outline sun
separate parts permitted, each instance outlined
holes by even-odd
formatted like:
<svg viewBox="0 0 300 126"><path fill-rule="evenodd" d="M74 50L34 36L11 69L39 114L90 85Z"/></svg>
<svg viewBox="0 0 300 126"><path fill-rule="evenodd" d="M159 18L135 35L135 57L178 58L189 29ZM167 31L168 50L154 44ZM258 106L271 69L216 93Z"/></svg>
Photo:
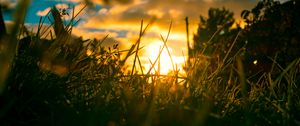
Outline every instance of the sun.
<svg viewBox="0 0 300 126"><path fill-rule="evenodd" d="M155 60L158 58L160 50L163 49L163 50L158 61L155 64L154 70L153 68L151 71L151 73L155 73L159 72L159 74L163 74L165 75L169 73L169 72L174 70L175 68L176 70L175 65L177 63L177 59L175 62L174 60L174 56L172 55L173 49L169 47L168 48L169 52L170 50L171 57L169 54L166 47L163 48L163 45L163 42L152 42L151 44L147 45L146 50L146 57L148 57L150 61L149 62L145 67L147 71L150 69L151 65L151 63L154 64Z"/></svg>

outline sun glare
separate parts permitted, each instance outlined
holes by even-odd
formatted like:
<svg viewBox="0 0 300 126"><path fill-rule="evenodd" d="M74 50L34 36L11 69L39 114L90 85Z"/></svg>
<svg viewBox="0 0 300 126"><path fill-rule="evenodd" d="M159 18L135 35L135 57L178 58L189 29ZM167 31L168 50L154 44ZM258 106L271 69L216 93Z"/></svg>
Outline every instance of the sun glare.
<svg viewBox="0 0 300 126"><path fill-rule="evenodd" d="M176 65L178 66L180 65L181 67L184 62L184 58L182 57L175 56L171 53L174 51L172 48L168 47L169 52L170 50L171 58L167 51L166 47L165 47L162 52L159 59L156 63L154 69L152 69L151 73L155 73L158 72L165 75L169 73L169 72L174 70L175 68L176 70ZM150 69L151 65L151 63L153 64L159 55L160 50L163 48L163 42L154 42L150 44L146 47L146 57L148 57L150 61L149 62L145 67L147 71ZM172 61L171 59L172 56ZM172 62L173 59L173 64ZM159 64L160 62L160 66Z"/></svg>

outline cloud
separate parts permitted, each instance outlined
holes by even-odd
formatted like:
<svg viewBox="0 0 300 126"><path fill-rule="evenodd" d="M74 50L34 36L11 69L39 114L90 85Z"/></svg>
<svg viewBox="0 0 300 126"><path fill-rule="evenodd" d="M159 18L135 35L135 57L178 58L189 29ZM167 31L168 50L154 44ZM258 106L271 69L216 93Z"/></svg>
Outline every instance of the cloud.
<svg viewBox="0 0 300 126"><path fill-rule="evenodd" d="M49 12L51 9L51 7L47 7L47 8L43 10L39 10L36 14L38 16L46 16ZM63 4L59 3L61 4L56 4L55 6L58 10L65 9L70 9L70 6L66 4Z"/></svg>
<svg viewBox="0 0 300 126"><path fill-rule="evenodd" d="M98 14L101 15L107 15L108 13L108 9L104 8L100 9L102 10L99 10Z"/></svg>
<svg viewBox="0 0 300 126"><path fill-rule="evenodd" d="M65 9L71 7L68 5L63 3L59 3L55 5L57 7L55 8L61 9Z"/></svg>
<svg viewBox="0 0 300 126"><path fill-rule="evenodd" d="M115 24L114 28L117 28L118 25L122 27L119 28L125 28L129 25L137 29L138 31L139 25L141 20L150 20L152 17L157 19L155 24L162 29L167 29L171 21L173 21L173 24L177 26L172 29L175 30L181 31L185 26L184 18L189 16L191 28L192 29L198 25L200 15L206 16L207 12L210 7L215 7L219 8L223 7L227 8L231 10L235 13L235 18L240 18L239 16L242 10L246 9L250 9L255 6L258 0L250 0L246 1L234 0L170 0L166 1L156 0L135 0L126 4L111 4L110 6L104 5L102 9L98 11L98 15L89 18L87 22L86 27L105 26L111 26L111 24ZM138 26L132 26L136 24ZM124 26L125 23L127 26Z"/></svg>
<svg viewBox="0 0 300 126"><path fill-rule="evenodd" d="M85 5L84 3L78 3L76 4L78 5L74 6L67 4L63 3L57 3L59 4L55 4L55 6L59 11L66 10L65 15L62 15L65 20L70 20L72 18L73 8L74 7L74 15L77 15L78 14L77 18L80 17L78 18L87 19L88 17L88 10L86 9L82 9L86 6ZM52 6L48 7L43 10L38 10L35 15L38 16L46 16L49 12L51 10Z"/></svg>
<svg viewBox="0 0 300 126"><path fill-rule="evenodd" d="M36 15L41 16L46 16L49 12L51 9L51 7L49 7L41 11L38 11L36 14Z"/></svg>
<svg viewBox="0 0 300 126"><path fill-rule="evenodd" d="M81 36L85 39L92 39L90 38L102 39L106 36L109 35L111 37L115 38L119 35L118 34L117 32L105 31L92 31L88 29L79 28L75 27L72 31L73 34L77 36Z"/></svg>

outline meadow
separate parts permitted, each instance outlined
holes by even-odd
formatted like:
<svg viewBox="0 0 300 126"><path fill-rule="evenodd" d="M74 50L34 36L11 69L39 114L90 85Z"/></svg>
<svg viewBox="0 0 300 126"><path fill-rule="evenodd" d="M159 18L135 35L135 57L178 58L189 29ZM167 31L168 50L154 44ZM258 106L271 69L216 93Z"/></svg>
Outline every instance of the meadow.
<svg viewBox="0 0 300 126"><path fill-rule="evenodd" d="M151 63L150 69L145 71L140 60L141 41L151 24L141 21L141 27L138 39L129 49L121 50L117 44L109 47L103 45L104 38L100 40L94 39L84 40L79 37L72 37L72 29L78 21L77 14L70 14L72 18L67 24L63 23L60 12L54 7L46 17L41 17L37 33L30 32L23 24L21 15L25 15L27 5L26 0L17 8L22 12L15 20L15 24L11 34L2 33L0 41L0 69L2 69L0 80L1 95L0 100L0 126L21 125L106 125L110 126L121 125L300 125L299 75L300 71L300 57L294 58L284 66L277 62L277 58L271 57L270 70L266 71L253 73L249 72L250 67L246 63L245 47L236 45L245 35L244 29L239 29L233 36L224 54L217 58L207 56L203 53L208 47L189 54L184 69L179 69L175 66L167 75L160 74L160 67L165 66L159 59L164 47L166 50L171 27L167 36L161 36L164 45L155 61ZM54 22L50 25L45 25L44 21L50 19ZM128 66L129 58L133 58L133 66ZM210 40L219 35L213 35Z"/></svg>

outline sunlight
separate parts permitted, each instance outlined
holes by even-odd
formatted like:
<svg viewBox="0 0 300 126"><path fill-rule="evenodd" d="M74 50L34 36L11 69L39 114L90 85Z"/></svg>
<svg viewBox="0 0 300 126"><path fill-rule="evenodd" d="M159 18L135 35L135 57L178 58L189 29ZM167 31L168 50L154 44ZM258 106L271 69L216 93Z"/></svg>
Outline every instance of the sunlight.
<svg viewBox="0 0 300 126"><path fill-rule="evenodd" d="M160 67L158 66L159 62L156 63L154 69L150 72L153 73L158 72L158 70L160 74L164 74L165 75L169 73L171 71L173 71L173 66L176 71L176 65L178 66L182 66L184 62L184 57L174 56L172 52L174 51L172 48L168 47L169 50L171 54L172 58L172 60L171 61L171 57L170 57L166 48L164 48L160 56ZM151 65L150 60L153 64L154 63L159 54L160 50L163 46L163 42L161 42L155 41L147 46L146 52L145 56L149 58L150 59L149 63L145 65L145 67L147 71L150 69ZM173 59L174 64L172 64L172 61Z"/></svg>

